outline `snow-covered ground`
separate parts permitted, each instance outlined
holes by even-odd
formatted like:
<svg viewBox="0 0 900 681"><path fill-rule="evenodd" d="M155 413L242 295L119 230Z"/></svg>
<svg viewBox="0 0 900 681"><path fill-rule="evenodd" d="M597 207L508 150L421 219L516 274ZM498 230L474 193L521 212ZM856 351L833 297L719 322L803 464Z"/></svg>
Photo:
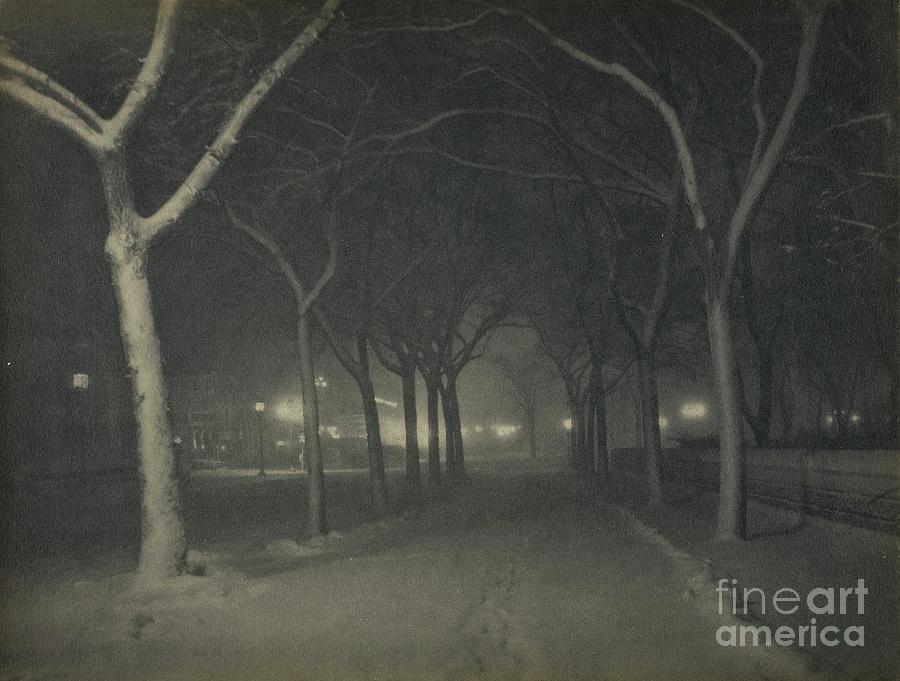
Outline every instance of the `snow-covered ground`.
<svg viewBox="0 0 900 681"><path fill-rule="evenodd" d="M856 625L865 627L865 646L806 646L801 651L811 669L827 670L839 677L859 681L880 681L900 678L900 536L849 525L752 502L748 511L750 542L722 543L711 540L714 532L716 495L685 488L671 491L670 504L660 509L649 508L639 489L641 482L631 479L603 491L607 499L629 509L679 553L686 553L705 566L712 580L736 580L739 589L756 587L769 596L785 586L805 595L817 588L849 588L863 580L868 591L864 600L865 612L860 616L849 603L846 614L816 615L818 627L835 625L841 628ZM791 616L775 612L770 601L764 613L758 598L753 597L749 610L749 619L755 624L796 627L809 624L811 614L804 606Z"/></svg>
<svg viewBox="0 0 900 681"><path fill-rule="evenodd" d="M723 621L715 610L712 575L618 507L607 504L599 487L564 471L475 469L471 484L431 499L423 506L378 522L364 521L365 475L341 474L328 478L336 531L325 539L303 540L296 533L302 522L302 479L285 475L266 479L210 477L194 482L186 508L194 562L205 567L205 576L180 578L153 593L133 593L127 571L134 557L128 530L120 533L122 548L106 544L93 562L77 558L89 548L71 540L57 553L26 552L32 569L4 578L0 670L1 679L392 679L764 679L806 677L805 658L783 650L718 646L715 636ZM80 568L50 572L50 564L71 558Z"/></svg>

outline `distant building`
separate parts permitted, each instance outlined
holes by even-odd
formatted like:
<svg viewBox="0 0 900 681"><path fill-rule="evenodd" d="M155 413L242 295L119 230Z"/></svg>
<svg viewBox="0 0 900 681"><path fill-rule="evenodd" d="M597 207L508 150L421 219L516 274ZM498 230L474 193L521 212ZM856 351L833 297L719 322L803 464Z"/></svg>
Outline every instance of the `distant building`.
<svg viewBox="0 0 900 681"><path fill-rule="evenodd" d="M234 466L251 466L256 461L259 419L254 408L257 398L248 389L229 376L217 373L197 375L182 375L169 378L169 405L172 428L177 450L196 464L201 465L205 462Z"/></svg>

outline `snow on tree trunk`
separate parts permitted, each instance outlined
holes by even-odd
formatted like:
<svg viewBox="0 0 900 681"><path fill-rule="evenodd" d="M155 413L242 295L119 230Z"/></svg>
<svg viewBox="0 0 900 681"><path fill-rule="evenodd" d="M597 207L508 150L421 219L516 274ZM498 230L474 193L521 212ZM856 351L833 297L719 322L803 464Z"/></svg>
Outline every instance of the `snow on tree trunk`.
<svg viewBox="0 0 900 681"><path fill-rule="evenodd" d="M146 273L146 251L135 244L126 231L113 229L106 242L106 251L111 264L112 278L119 310L120 330L127 361L130 368L138 438L138 450L143 487L142 516L142 542L137 578L144 585L181 573L186 555L185 534L180 517L180 504L171 431L166 410L166 394L159 342L153 317L149 284Z"/></svg>
<svg viewBox="0 0 900 681"><path fill-rule="evenodd" d="M648 484L649 500L652 505L659 505L663 503L663 498L661 468L661 441L659 423L658 401L654 362L652 355L648 352L642 352L638 359L638 382L639 388L642 437L645 453L648 476Z"/></svg>
<svg viewBox="0 0 900 681"><path fill-rule="evenodd" d="M715 391L719 412L718 422L720 462L719 504L716 536L718 540L746 539L746 502L744 453L742 443L742 414L739 401L733 338L728 311L728 301L714 300L707 306L707 322L712 361Z"/></svg>
<svg viewBox="0 0 900 681"><path fill-rule="evenodd" d="M432 485L441 485L441 480L439 428L439 388L431 382L426 382L427 398L428 445L429 480Z"/></svg>
<svg viewBox="0 0 900 681"><path fill-rule="evenodd" d="M318 398L315 382L315 373L310 338L309 322L306 314L300 314L297 325L298 333L297 339L303 406L304 431L305 439L304 450L308 473L308 530L310 534L327 534L328 529L326 502L324 486L324 467L319 430L319 421Z"/></svg>

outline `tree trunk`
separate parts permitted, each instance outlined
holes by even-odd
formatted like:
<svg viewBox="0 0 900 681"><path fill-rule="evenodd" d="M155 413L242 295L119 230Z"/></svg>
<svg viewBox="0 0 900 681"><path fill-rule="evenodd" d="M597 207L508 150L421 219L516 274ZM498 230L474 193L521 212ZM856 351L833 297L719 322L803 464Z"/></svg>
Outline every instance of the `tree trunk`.
<svg viewBox="0 0 900 681"><path fill-rule="evenodd" d="M536 421L537 417L536 412L536 407L532 404L530 404L528 413L526 415L526 424L528 432L528 437L529 457L533 460L537 458L537 425Z"/></svg>
<svg viewBox="0 0 900 681"><path fill-rule="evenodd" d="M757 447L763 448L768 447L770 438L772 415L772 388L773 354L771 348L767 348L760 356L759 361L759 409L754 430L754 435Z"/></svg>
<svg viewBox="0 0 900 681"><path fill-rule="evenodd" d="M583 407L585 414L585 439L584 462L584 468L586 473L591 474L595 473L596 445L596 437L593 400L589 394Z"/></svg>
<svg viewBox="0 0 900 681"><path fill-rule="evenodd" d="M633 392L634 400L633 404L634 422L635 447L640 449L644 447L643 436L643 422L641 412L640 390L639 387Z"/></svg>
<svg viewBox="0 0 900 681"><path fill-rule="evenodd" d="M593 395L593 403L596 427L597 443L597 457L598 471L605 481L610 477L610 469L608 439L608 428L605 393L602 385L598 385Z"/></svg>
<svg viewBox="0 0 900 681"><path fill-rule="evenodd" d="M166 393L159 342L153 317L150 290L146 274L146 251L135 245L124 231L113 230L107 239L106 249L111 265L113 283L118 303L121 334L126 358L131 371L132 388L138 434L138 449L143 486L142 519L142 541L137 579L146 584L182 572L186 555L185 534L180 515L180 505L171 430L166 411Z"/></svg>
<svg viewBox="0 0 900 681"><path fill-rule="evenodd" d="M745 464L741 433L742 415L739 403L733 340L727 298L723 300L713 299L707 306L707 321L716 394L719 410L718 420L720 471L719 499L716 538L727 541L746 538L746 509Z"/></svg>
<svg viewBox="0 0 900 681"><path fill-rule="evenodd" d="M439 430L439 416L438 409L439 391L436 384L426 381L427 399L428 443L429 480L431 484L437 486L441 484L440 449Z"/></svg>
<svg viewBox="0 0 900 681"><path fill-rule="evenodd" d="M900 380L895 372L892 371L890 375L889 404L888 442L890 446L897 447L900 442L900 438L898 438L898 423L900 423Z"/></svg>
<svg viewBox="0 0 900 681"><path fill-rule="evenodd" d="M401 377L402 383L404 415L405 437L406 482L408 494L413 498L418 497L420 490L420 477L417 414L416 405L416 382L415 365L409 361L401 360L403 373Z"/></svg>
<svg viewBox="0 0 900 681"><path fill-rule="evenodd" d="M584 475L590 470L587 464L587 453L585 411L585 402L583 398L575 400L572 410L572 416L573 466L578 473Z"/></svg>
<svg viewBox="0 0 900 681"><path fill-rule="evenodd" d="M660 505L664 502L663 495L661 461L661 441L659 425L658 399L655 372L655 364L652 350L647 350L639 353L638 362L638 380L641 409L642 439L644 446L648 476L648 483L649 501L651 505Z"/></svg>
<svg viewBox="0 0 900 681"><path fill-rule="evenodd" d="M449 389L451 414L453 430L452 429L454 445L453 448L454 453L455 471L455 475L461 480L465 479L466 475L463 438L458 396L455 380L448 387Z"/></svg>
<svg viewBox="0 0 900 681"><path fill-rule="evenodd" d="M368 357L368 341L365 333L358 333L357 338L357 346L359 358L360 370L357 382L361 393L366 427L370 484L373 508L374 512L379 516L383 515L386 510L386 493L385 472L379 419L374 387L371 381Z"/></svg>
<svg viewBox="0 0 900 681"><path fill-rule="evenodd" d="M576 472L580 471L580 461L578 435L579 425L579 410L578 402L570 389L568 392L568 400L571 426L568 432L568 438L570 465Z"/></svg>
<svg viewBox="0 0 900 681"><path fill-rule="evenodd" d="M304 457L308 473L308 530L310 534L328 534L328 528L324 480L324 465L319 430L319 421L318 398L315 382L315 373L310 338L308 315L300 315L298 321L298 337L297 337L303 407L304 433L305 437L304 450Z"/></svg>
<svg viewBox="0 0 900 681"><path fill-rule="evenodd" d="M445 429L445 468L448 479L455 479L457 470L455 427L453 421L453 415L450 392L447 388L441 387L440 391L441 397L441 405Z"/></svg>
<svg viewBox="0 0 900 681"><path fill-rule="evenodd" d="M770 441L773 406L772 374L774 363L773 350L770 344L763 347L757 346L757 352L759 365L758 370L758 393L757 414L754 416L745 405L745 415L746 421L753 433L756 446L763 449L768 446ZM739 384L739 390L743 387Z"/></svg>

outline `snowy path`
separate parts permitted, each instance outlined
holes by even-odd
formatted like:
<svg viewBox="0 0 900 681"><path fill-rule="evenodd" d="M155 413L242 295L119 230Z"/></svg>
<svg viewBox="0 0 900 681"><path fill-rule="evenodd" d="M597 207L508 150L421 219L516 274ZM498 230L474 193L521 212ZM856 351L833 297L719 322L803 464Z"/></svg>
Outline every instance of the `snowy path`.
<svg viewBox="0 0 900 681"><path fill-rule="evenodd" d="M124 578L69 586L4 605L2 678L143 679L419 679L426 680L487 679L596 679L793 678L791 672L759 669L764 653L716 646L716 612L706 612L708 600L688 598L666 557L614 510L597 501L597 490L563 473L481 477L451 500L435 503L419 514L354 531L343 537L300 547L299 555L271 553L214 560L211 576L186 580L175 590L139 601L125 595Z"/></svg>

